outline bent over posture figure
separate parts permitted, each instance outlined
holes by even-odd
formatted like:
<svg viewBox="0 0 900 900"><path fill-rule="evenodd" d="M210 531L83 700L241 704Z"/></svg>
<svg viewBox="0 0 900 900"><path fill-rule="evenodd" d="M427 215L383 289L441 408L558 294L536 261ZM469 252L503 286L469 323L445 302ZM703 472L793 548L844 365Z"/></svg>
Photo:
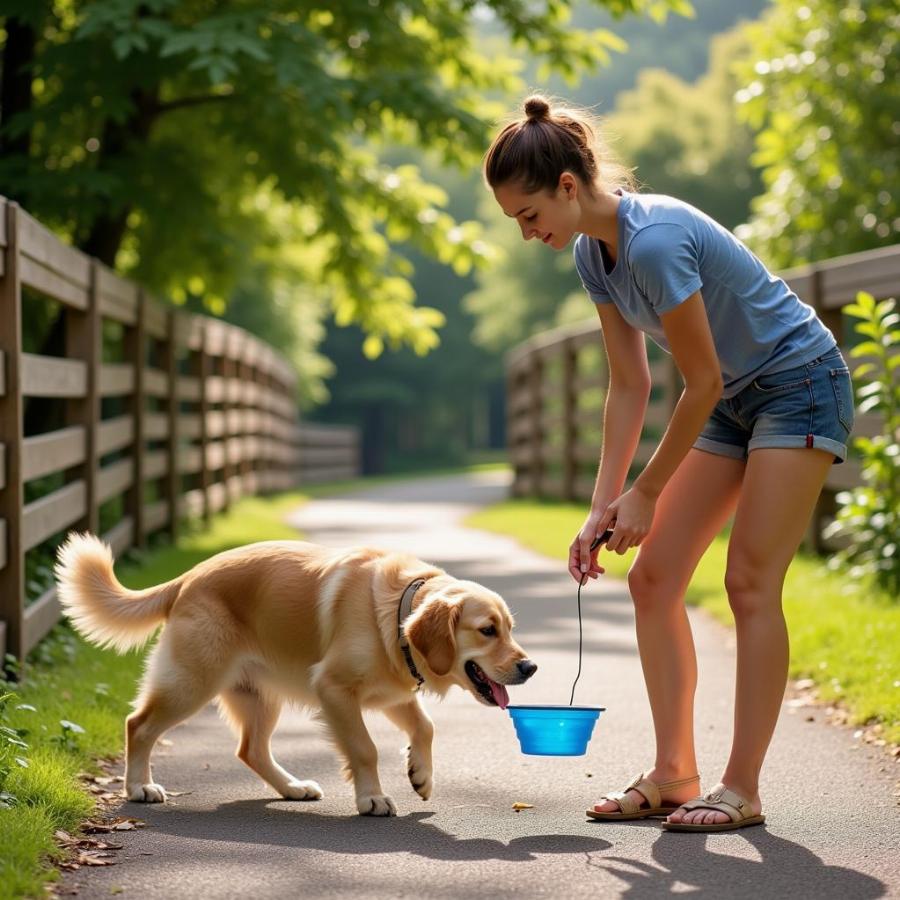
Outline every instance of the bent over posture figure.
<svg viewBox="0 0 900 900"><path fill-rule="evenodd" d="M732 233L689 204L667 196L635 193L629 172L608 162L586 117L566 110L552 110L545 98L536 95L525 102L525 117L508 124L495 138L485 157L484 176L502 210L517 222L525 240L536 238L560 251L574 238L575 266L599 316L609 369L601 457L589 513L570 547L568 568L578 582L603 572L589 546L609 525L615 525L607 549L619 553L640 545L627 579L635 608L637 640L657 738L654 764L622 790L608 794L586 812L595 819L624 820L667 814L663 828L686 831L726 830L764 822L758 780L779 712L787 676L788 638L781 603L783 580L832 463L843 461L854 414L850 374L834 339L815 314ZM736 624L737 670L732 750L719 782L700 797L693 732L693 706L697 675L695 650L683 600L692 572L715 535L734 514L724 581ZM644 334L672 355L685 385L655 453L627 491L624 483L639 440L651 386Z"/></svg>

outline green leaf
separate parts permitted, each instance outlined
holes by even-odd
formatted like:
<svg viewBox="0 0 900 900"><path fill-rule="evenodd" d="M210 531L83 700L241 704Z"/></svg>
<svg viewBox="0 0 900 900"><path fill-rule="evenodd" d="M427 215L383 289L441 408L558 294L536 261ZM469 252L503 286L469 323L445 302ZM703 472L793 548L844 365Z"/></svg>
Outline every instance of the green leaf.
<svg viewBox="0 0 900 900"><path fill-rule="evenodd" d="M61 720L60 725L65 732L71 732L75 734L84 734L85 732L84 728L77 724L67 720Z"/></svg>
<svg viewBox="0 0 900 900"><path fill-rule="evenodd" d="M872 341L865 341L852 348L851 353L851 357L870 356L878 356L882 354L882 349L880 345Z"/></svg>

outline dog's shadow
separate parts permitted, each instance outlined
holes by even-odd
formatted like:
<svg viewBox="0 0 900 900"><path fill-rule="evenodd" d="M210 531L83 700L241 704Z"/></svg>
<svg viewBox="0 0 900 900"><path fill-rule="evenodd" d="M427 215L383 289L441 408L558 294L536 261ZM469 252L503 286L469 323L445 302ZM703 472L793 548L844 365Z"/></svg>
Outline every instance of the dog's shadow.
<svg viewBox="0 0 900 900"><path fill-rule="evenodd" d="M507 842L485 837L457 837L426 821L436 813L418 812L391 818L382 818L321 814L296 815L296 803L264 800L240 800L219 804L213 818L206 812L189 812L182 810L153 822L155 829L171 835L194 839L201 835L215 841L247 841L247 822L253 821L253 841L255 845L269 845L361 855L404 852L436 860L468 861L495 860L510 862L535 860L538 854L589 854L608 850L612 845L609 841L577 834L550 834L516 837Z"/></svg>

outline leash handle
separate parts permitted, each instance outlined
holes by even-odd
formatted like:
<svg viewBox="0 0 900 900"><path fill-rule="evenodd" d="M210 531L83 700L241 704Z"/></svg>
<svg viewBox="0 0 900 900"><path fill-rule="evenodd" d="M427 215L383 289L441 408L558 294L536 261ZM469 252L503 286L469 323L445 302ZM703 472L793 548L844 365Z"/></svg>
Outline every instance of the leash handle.
<svg viewBox="0 0 900 900"><path fill-rule="evenodd" d="M587 577L587 572L582 577L579 583L577 593L577 603L579 630L579 643L578 670L572 686L569 706L573 706L575 687L580 677L582 666L583 636L583 632L581 608L581 588ZM596 536L590 547L592 553L602 544L606 543L611 537L613 532L613 528L608 528L601 534Z"/></svg>
<svg viewBox="0 0 900 900"><path fill-rule="evenodd" d="M602 534L597 536L591 544L590 551L592 552L602 544L606 543L611 537L613 533L613 528L611 527L605 530Z"/></svg>

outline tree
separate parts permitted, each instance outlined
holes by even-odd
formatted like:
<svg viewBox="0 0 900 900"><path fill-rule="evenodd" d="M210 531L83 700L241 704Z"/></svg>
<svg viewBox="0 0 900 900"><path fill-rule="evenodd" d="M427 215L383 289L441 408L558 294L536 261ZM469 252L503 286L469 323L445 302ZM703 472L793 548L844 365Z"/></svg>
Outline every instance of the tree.
<svg viewBox="0 0 900 900"><path fill-rule="evenodd" d="M748 220L751 200L762 190L760 175L750 162L754 135L748 125L736 117L734 94L741 84L734 72L734 61L748 57L749 47L743 24L711 40L709 70L692 84L660 69L646 69L641 72L636 89L620 94L614 110L605 123L615 142L616 152L635 169L644 190L674 195L693 204L730 229Z"/></svg>
<svg viewBox="0 0 900 900"><path fill-rule="evenodd" d="M894 243L900 232L900 197L896 189L900 176L897 110L900 105L900 15L895 2L862 2L858 0L778 0L760 23L749 27L753 61L742 66L744 87L736 94L747 120L758 132L754 162L762 168L766 191L753 202L753 219L738 233L773 266L784 267Z"/></svg>
<svg viewBox="0 0 900 900"><path fill-rule="evenodd" d="M486 122L496 110L481 99L485 91L511 88L511 66L479 56L471 46L476 18L493 17L514 41L566 73L592 67L603 58L603 35L566 28L567 3L550 0L524 4L514 0L372 0L307 6L276 0L5 0L0 190L58 229L80 248L177 301L192 297L223 312L236 285L274 265L260 265L258 253L274 257L284 241L296 250L284 271L330 305L339 323L358 322L367 334L367 352L377 355L384 343L407 344L422 354L435 345L442 318L434 309L414 306L407 261L392 249L401 242L464 273L480 257L476 222L457 223L443 209L445 194L420 179L415 165L392 169L380 163L373 147L408 142L436 151L447 164L472 163L484 146ZM681 6L684 0L596 0L618 15ZM271 303L272 283L260 285L259 301Z"/></svg>

